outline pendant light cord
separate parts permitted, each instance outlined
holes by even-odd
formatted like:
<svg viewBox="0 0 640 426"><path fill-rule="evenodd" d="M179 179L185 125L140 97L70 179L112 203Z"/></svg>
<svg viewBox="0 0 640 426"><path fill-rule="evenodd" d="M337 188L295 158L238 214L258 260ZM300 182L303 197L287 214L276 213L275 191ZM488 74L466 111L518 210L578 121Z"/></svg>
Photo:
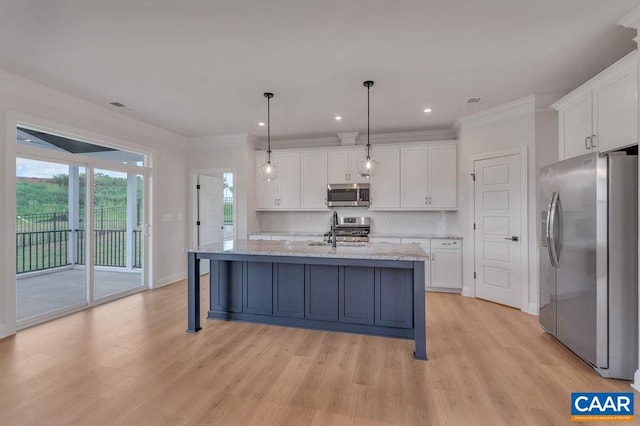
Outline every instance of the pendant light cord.
<svg viewBox="0 0 640 426"><path fill-rule="evenodd" d="M270 97L267 97L268 107L268 118L267 122L268 132L268 161L267 161L270 165L270 157L271 153L270 144Z"/></svg>
<svg viewBox="0 0 640 426"><path fill-rule="evenodd" d="M369 96L370 91L370 87L368 84L367 89L367 159L370 159L370 94Z"/></svg>

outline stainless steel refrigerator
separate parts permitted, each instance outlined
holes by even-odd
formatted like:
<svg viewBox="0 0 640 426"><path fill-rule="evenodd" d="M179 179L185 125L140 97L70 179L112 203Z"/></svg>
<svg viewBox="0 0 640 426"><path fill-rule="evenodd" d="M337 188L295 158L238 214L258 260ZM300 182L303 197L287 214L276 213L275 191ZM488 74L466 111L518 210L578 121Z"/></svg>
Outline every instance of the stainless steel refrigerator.
<svg viewBox="0 0 640 426"><path fill-rule="evenodd" d="M638 156L621 153L604 154L593 153L559 162L539 170L539 205L541 212L540 279L540 306L539 317L543 328L598 371L602 376L631 380L638 364Z"/></svg>

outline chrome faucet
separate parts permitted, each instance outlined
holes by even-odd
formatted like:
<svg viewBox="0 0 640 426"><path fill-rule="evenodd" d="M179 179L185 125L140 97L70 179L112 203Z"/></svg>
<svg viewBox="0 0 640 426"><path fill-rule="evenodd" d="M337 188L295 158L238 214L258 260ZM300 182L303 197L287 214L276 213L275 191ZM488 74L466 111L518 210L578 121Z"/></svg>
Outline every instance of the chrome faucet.
<svg viewBox="0 0 640 426"><path fill-rule="evenodd" d="M337 228L338 220L338 215L337 211L334 210L332 218L331 233L331 239L332 247L337 247L336 228Z"/></svg>

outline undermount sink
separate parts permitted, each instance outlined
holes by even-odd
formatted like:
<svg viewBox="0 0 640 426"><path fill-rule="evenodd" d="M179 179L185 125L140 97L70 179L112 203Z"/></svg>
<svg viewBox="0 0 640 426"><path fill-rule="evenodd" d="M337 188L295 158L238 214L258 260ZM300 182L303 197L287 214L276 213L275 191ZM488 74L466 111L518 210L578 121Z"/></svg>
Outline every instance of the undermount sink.
<svg viewBox="0 0 640 426"><path fill-rule="evenodd" d="M350 242L347 241L343 242L337 242L337 246L340 247L367 247L369 243L363 242ZM331 246L331 243L322 241L315 241L308 243L308 246Z"/></svg>

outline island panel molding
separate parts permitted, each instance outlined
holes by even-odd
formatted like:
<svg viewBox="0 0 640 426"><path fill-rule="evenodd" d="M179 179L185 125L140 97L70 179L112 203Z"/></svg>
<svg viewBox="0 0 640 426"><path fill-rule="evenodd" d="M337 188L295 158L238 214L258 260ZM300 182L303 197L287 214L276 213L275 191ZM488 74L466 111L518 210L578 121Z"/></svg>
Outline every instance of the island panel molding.
<svg viewBox="0 0 640 426"><path fill-rule="evenodd" d="M211 299L207 317L211 319L234 320L315 329L358 333L412 339L415 343L414 357L426 360L426 337L424 289L426 255L418 245L384 244L370 244L366 247L310 247L305 242L234 240L235 249L227 250L220 244L189 250L188 255L188 333L200 331L200 261L209 261L211 265L209 280Z"/></svg>

